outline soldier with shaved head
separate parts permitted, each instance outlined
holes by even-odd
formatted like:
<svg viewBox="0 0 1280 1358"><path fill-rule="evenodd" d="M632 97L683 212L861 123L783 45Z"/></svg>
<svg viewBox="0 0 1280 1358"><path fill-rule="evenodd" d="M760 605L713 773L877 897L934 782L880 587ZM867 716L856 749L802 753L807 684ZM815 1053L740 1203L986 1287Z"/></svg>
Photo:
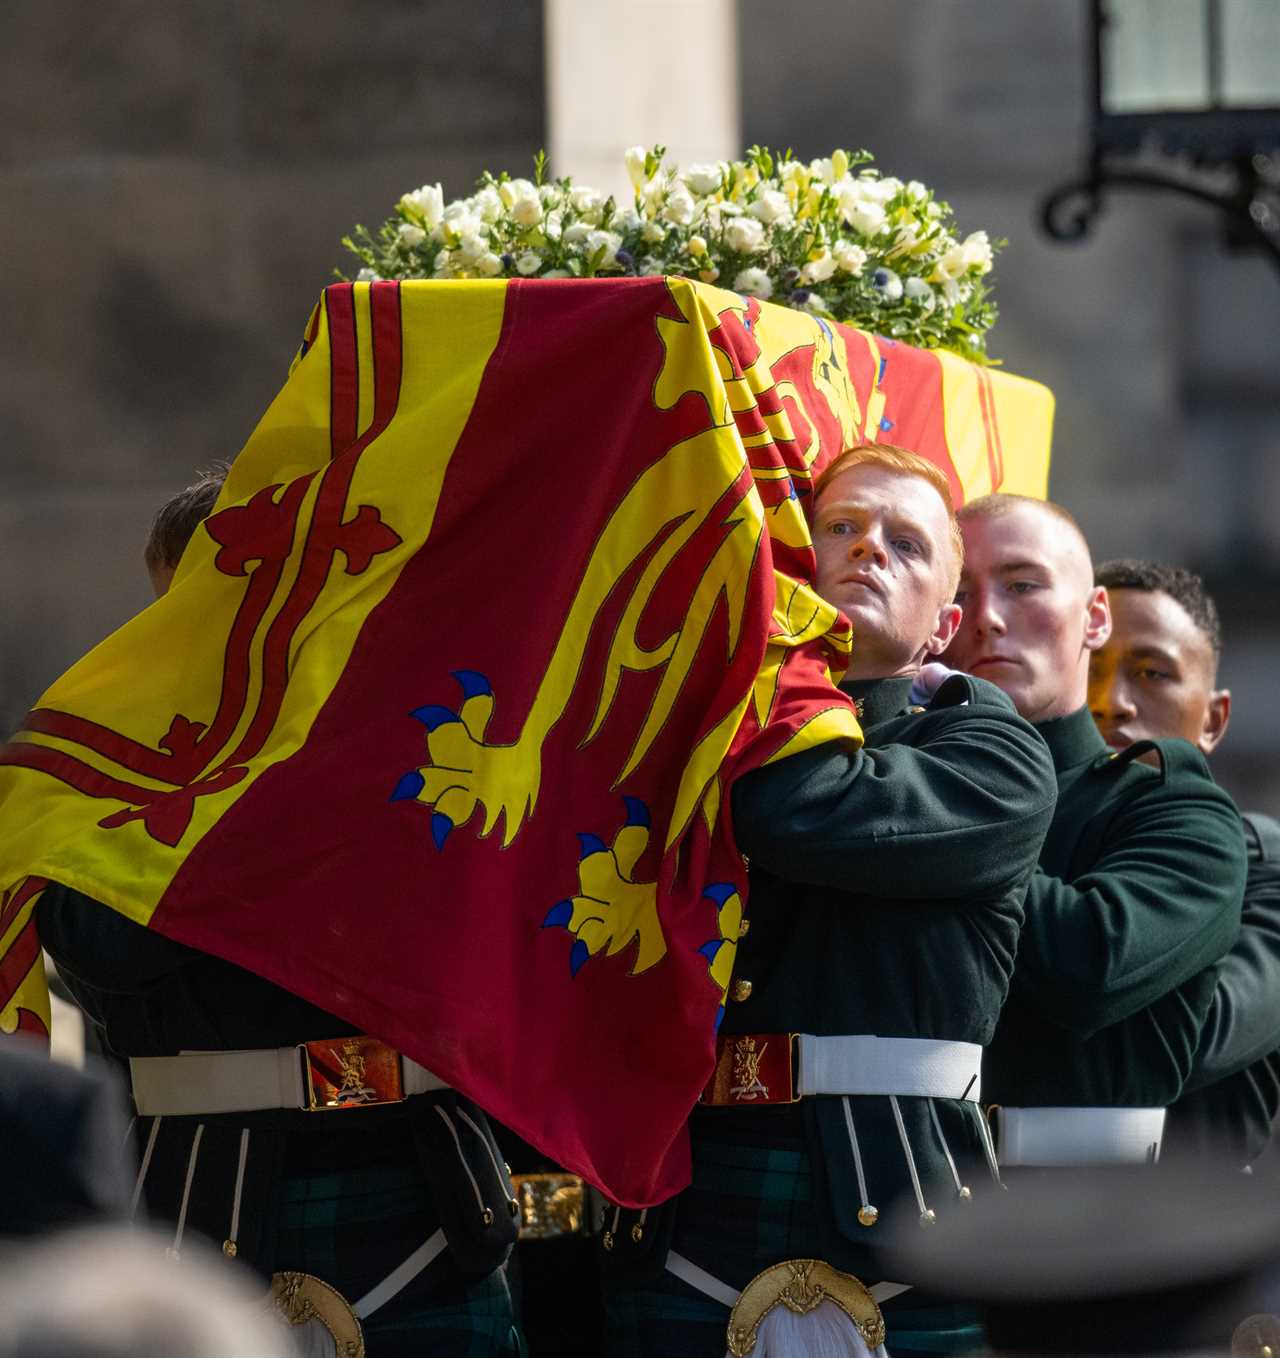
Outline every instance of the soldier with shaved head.
<svg viewBox="0 0 1280 1358"><path fill-rule="evenodd" d="M1239 818L1229 797L1214 784L1201 751L1183 739L1144 740L1110 750L1094 724L1087 702L1090 657L1106 642L1112 626L1106 591L1095 583L1088 545L1072 517L1059 506L1017 496L995 495L974 501L959 512L966 557L957 597L964 614L946 662L1000 686L1046 741L1053 755L1059 790L1057 809L1030 886L1010 996L984 1061L984 1093L997 1105L999 1157L1004 1166L1052 1166L1153 1160L1160 1152L1166 1108L1178 1098L1189 1076L1214 989L1216 964L1238 935L1246 859Z"/></svg>

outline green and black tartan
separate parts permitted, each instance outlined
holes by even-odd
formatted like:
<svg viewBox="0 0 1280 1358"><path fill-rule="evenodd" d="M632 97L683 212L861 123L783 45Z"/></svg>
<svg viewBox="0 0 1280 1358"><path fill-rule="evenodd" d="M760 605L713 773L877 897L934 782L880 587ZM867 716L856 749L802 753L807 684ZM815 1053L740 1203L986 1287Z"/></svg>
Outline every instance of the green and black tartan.
<svg viewBox="0 0 1280 1358"><path fill-rule="evenodd" d="M715 1139L706 1122L717 1114L694 1114L702 1124L693 1141L693 1181L668 1210L676 1213L670 1248L738 1291L766 1266L792 1258L819 1258L853 1274L870 1287L883 1279L866 1249L839 1248L823 1219L820 1176L816 1175L794 1109L765 1110L749 1145L729 1138ZM666 1271L639 1281L623 1281L606 1263L605 1278L609 1358L724 1358L729 1310ZM891 1354L957 1354L983 1348L976 1308L940 1301L913 1290L881 1304L887 1327L886 1346ZM628 1230L637 1214L626 1213L622 1225Z"/></svg>
<svg viewBox="0 0 1280 1358"><path fill-rule="evenodd" d="M380 1282L436 1230L440 1222L421 1174L416 1169L387 1167L348 1172L334 1172L288 1177L279 1184L274 1247L276 1270L299 1270L323 1279L342 1278L347 1299L353 1303ZM390 1301L363 1322L368 1358L417 1358L425 1354L464 1358L523 1354L512 1299L502 1268L479 1280L462 1274L447 1249Z"/></svg>

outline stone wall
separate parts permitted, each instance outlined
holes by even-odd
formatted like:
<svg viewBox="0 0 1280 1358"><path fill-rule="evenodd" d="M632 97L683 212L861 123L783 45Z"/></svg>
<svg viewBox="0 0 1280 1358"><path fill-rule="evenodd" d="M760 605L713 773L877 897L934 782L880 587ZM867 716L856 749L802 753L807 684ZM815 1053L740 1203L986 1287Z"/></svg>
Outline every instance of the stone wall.
<svg viewBox="0 0 1280 1358"><path fill-rule="evenodd" d="M456 5L416 0L316 4L298 0L210 0L177 4L154 0L45 0L6 11L0 126L0 232L9 316L0 351L0 731L12 728L50 680L150 599L140 554L153 510L210 458L234 456L279 387L320 290L344 261L338 240L356 221L379 222L403 190L437 178L451 194L466 192L484 165L526 166L545 140L541 5L523 0Z"/></svg>

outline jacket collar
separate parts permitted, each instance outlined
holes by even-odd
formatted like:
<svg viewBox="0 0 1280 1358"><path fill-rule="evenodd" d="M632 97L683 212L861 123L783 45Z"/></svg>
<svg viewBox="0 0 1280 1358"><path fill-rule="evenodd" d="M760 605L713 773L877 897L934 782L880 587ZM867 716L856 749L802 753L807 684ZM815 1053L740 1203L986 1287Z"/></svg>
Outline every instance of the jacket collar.
<svg viewBox="0 0 1280 1358"><path fill-rule="evenodd" d="M908 700L913 680L911 676L882 679L848 681L839 687L854 700L860 725L865 729L898 715L908 706Z"/></svg>
<svg viewBox="0 0 1280 1358"><path fill-rule="evenodd" d="M1108 753L1108 747L1100 734L1086 705L1069 715L1036 724L1035 728L1048 745L1058 772L1081 765Z"/></svg>

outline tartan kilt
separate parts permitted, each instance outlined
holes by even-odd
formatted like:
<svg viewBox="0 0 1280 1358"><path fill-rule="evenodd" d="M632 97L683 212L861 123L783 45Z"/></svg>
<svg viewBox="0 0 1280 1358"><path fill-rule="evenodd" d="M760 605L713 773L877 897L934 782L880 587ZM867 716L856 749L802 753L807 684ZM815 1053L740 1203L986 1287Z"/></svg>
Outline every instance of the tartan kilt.
<svg viewBox="0 0 1280 1358"><path fill-rule="evenodd" d="M343 1295L352 1303L380 1282L439 1227L439 1218L417 1167L384 1166L286 1177L279 1183L274 1237L275 1269L304 1271L324 1280L342 1279ZM504 1358L524 1354L518 1322L503 1268L480 1279L461 1273L447 1249L399 1293L363 1322L368 1358L415 1358L427 1354L451 1358Z"/></svg>
<svg viewBox="0 0 1280 1358"><path fill-rule="evenodd" d="M705 1121L693 1142L693 1183L675 1201L671 1249L739 1291L764 1268L789 1258L820 1258L856 1276L868 1286L883 1280L868 1250L836 1241L820 1198L825 1188L803 1140L789 1135L775 1136L769 1145L763 1128L752 1144L714 1138ZM610 1276L606 1265L605 1286L609 1358L724 1358L729 1310L666 1271L649 1281L629 1282ZM886 1346L891 1355L971 1353L984 1347L976 1308L929 1297L913 1289L882 1304L887 1329Z"/></svg>

